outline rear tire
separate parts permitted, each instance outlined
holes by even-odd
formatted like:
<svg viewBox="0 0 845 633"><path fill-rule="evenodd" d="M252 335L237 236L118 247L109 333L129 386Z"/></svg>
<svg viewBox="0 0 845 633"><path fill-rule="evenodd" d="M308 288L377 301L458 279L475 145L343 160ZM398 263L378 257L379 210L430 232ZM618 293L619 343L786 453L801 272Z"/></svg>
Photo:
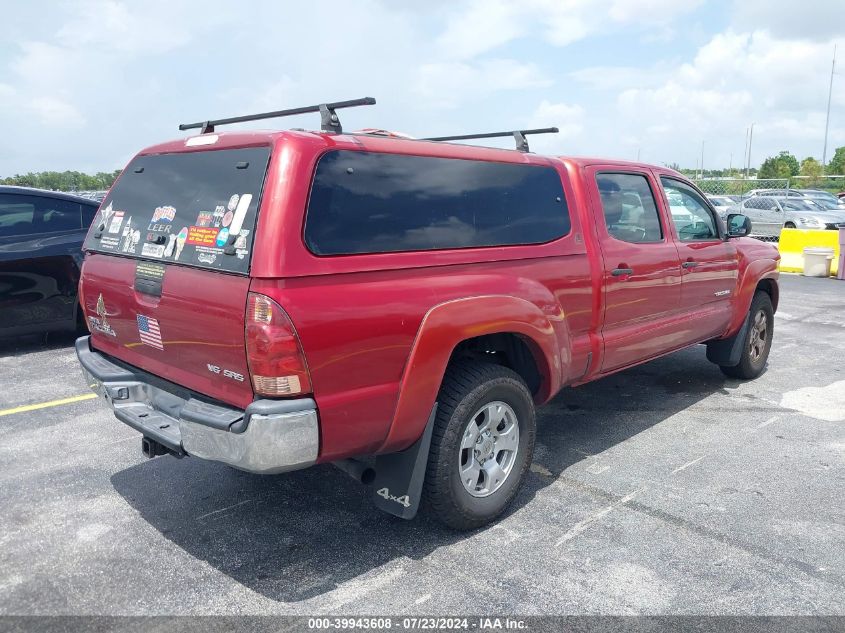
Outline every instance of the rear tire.
<svg viewBox="0 0 845 633"><path fill-rule="evenodd" d="M758 290L753 299L749 313L749 325L742 346L740 363L734 366L720 366L721 371L729 377L746 380L758 377L765 367L772 343L774 316L771 300L767 293Z"/></svg>
<svg viewBox="0 0 845 633"><path fill-rule="evenodd" d="M427 508L439 521L452 528L460 530L475 529L490 522L504 510L517 493L532 459L536 430L534 405L531 395L522 377L506 367L482 362L460 361L448 366L438 397L438 409L433 430L424 490Z"/></svg>
<svg viewBox="0 0 845 633"><path fill-rule="evenodd" d="M794 229L796 226L794 223L790 222L786 222L784 226L784 228Z"/></svg>

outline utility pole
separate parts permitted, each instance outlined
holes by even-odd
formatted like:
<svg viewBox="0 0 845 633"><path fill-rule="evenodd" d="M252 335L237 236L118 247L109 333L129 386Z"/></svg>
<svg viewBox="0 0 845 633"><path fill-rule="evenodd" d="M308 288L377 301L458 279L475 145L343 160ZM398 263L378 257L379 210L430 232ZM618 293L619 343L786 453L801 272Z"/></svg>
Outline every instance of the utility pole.
<svg viewBox="0 0 845 633"><path fill-rule="evenodd" d="M752 123L750 127L749 134L748 151L746 171L746 179L748 179L750 170L752 149L753 137L753 130L755 123Z"/></svg>
<svg viewBox="0 0 845 633"><path fill-rule="evenodd" d="M701 152L701 162L700 160L701 168L701 177L703 180L704 176L704 145L705 141L703 140L702 139Z"/></svg>
<svg viewBox="0 0 845 633"><path fill-rule="evenodd" d="M749 130L746 127L746 133L744 149L743 158L742 162L740 166L740 173L743 167L747 164L748 148L748 134ZM748 177L748 172L746 167L745 174L746 181Z"/></svg>
<svg viewBox="0 0 845 633"><path fill-rule="evenodd" d="M836 45L834 45L834 49L829 86L829 94L828 98L826 120L824 138L824 145L822 159L822 168L826 167L826 157L829 125L832 91L833 81L835 72L836 52Z"/></svg>
<svg viewBox="0 0 845 633"><path fill-rule="evenodd" d="M729 160L729 164L728 177L732 176L732 151L730 154Z"/></svg>

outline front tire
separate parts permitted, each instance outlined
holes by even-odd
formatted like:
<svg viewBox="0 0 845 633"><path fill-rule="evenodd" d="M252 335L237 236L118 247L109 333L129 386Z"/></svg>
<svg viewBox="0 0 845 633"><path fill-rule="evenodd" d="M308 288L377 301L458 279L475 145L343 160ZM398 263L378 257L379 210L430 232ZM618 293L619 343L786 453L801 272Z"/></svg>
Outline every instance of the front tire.
<svg viewBox="0 0 845 633"><path fill-rule="evenodd" d="M474 529L490 522L506 508L518 491L532 458L536 432L535 412L532 397L523 379L513 371L502 366L482 362L460 361L448 367L438 398L438 409L433 431L424 491L428 508L438 520L452 528L460 530Z"/></svg>
<svg viewBox="0 0 845 633"><path fill-rule="evenodd" d="M729 377L748 380L758 377L764 369L771 348L774 320L774 312L770 297L766 292L758 291L753 298L749 314L749 326L743 342L740 363L734 366L720 366L721 371Z"/></svg>

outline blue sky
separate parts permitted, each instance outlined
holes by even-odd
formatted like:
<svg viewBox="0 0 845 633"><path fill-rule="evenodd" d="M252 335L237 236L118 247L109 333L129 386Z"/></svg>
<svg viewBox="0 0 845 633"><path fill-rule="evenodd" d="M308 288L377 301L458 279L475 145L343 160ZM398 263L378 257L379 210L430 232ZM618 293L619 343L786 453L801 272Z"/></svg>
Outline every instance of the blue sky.
<svg viewBox="0 0 845 633"><path fill-rule="evenodd" d="M835 42L839 46L840 72L835 81L829 148L845 145L845 38L840 0L807 0L799 4L757 0L706 2L699 0L487 0L408 2L381 0L293 2L259 0L227 3L192 0L125 2L110 0L17 3L3 0L4 29L0 45L0 176L45 169L94 171L120 168L142 147L178 136L177 123L366 96L376 97L378 105L342 112L344 128L379 127L421 136L557 125L562 133L533 140L532 150L558 154L608 156L695 167L703 144L706 168L741 164L747 126L755 122L753 164L782 149L821 158L830 63ZM316 116L279 121L279 125L317 127Z"/></svg>

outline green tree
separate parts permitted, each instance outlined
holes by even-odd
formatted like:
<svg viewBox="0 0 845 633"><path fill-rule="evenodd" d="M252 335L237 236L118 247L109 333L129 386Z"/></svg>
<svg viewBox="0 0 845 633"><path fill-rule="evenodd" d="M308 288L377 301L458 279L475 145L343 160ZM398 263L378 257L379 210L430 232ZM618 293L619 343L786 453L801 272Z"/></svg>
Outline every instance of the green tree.
<svg viewBox="0 0 845 633"><path fill-rule="evenodd" d="M762 164L758 173L758 178L765 179L782 179L797 176L800 172L800 166L797 159L793 155L786 151L781 151L777 156L767 158Z"/></svg>
<svg viewBox="0 0 845 633"><path fill-rule="evenodd" d="M121 169L110 172L102 172L92 175L76 171L66 171L62 172L50 171L14 175L0 180L0 184L34 187L52 190L65 191L98 190L108 189L120 173Z"/></svg>
<svg viewBox="0 0 845 633"><path fill-rule="evenodd" d="M827 166L826 173L833 175L841 175L845 174L845 146L836 148L834 155L830 160Z"/></svg>
<svg viewBox="0 0 845 633"><path fill-rule="evenodd" d="M811 186L815 186L821 181L821 177L823 174L823 169L821 163L812 157L808 157L801 161L800 170L800 175L807 178L806 183Z"/></svg>

